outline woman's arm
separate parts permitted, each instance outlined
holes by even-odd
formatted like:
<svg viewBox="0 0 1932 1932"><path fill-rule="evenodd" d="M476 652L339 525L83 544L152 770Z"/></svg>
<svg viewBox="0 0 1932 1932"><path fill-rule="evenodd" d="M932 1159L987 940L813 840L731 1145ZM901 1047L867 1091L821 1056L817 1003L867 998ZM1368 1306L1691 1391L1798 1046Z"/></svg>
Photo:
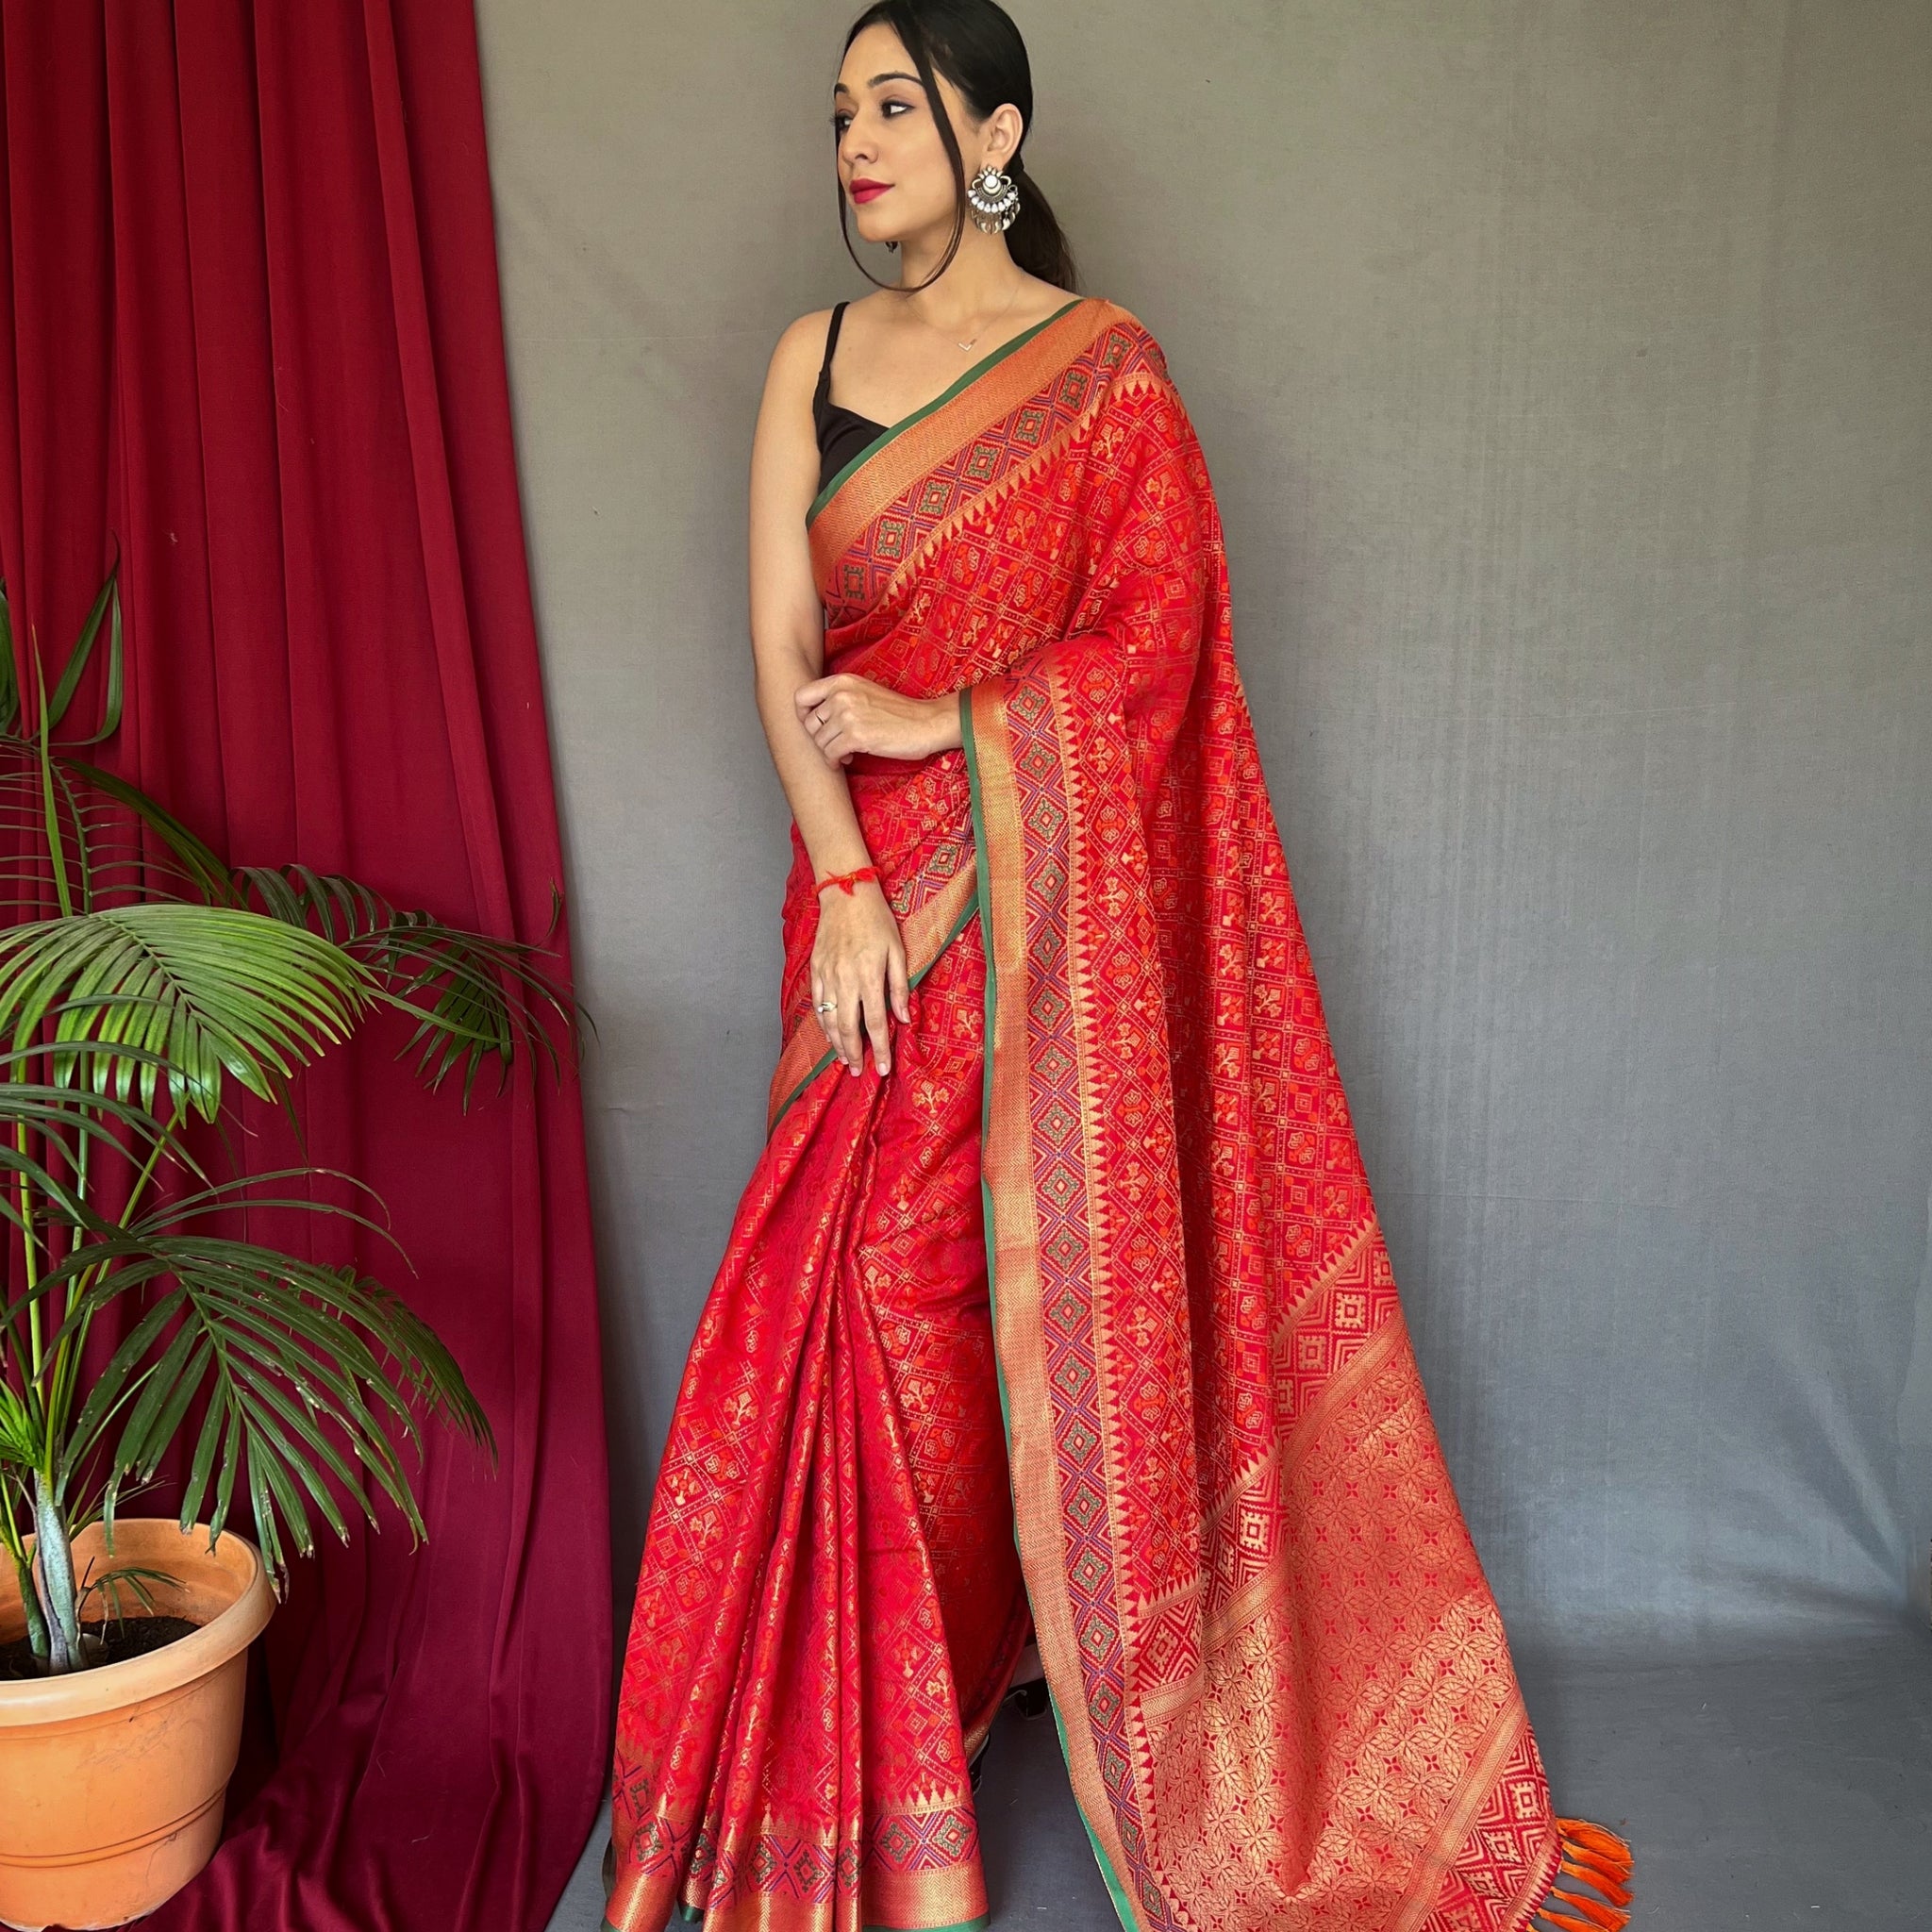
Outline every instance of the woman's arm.
<svg viewBox="0 0 1932 1932"><path fill-rule="evenodd" d="M795 321L781 336L771 359L754 441L750 488L750 619L758 702L773 759L817 877L848 873L871 862L840 758L825 757L805 723L796 695L820 681L823 668L823 616L812 573L804 518L817 487L818 458L809 408L829 316L824 311ZM908 969L898 924L878 884L823 893L811 967L813 1003L836 1002L836 1010L816 1015L840 1059L858 1074L868 1037L879 1075L891 1071L888 1010L903 1022L909 1017Z"/></svg>

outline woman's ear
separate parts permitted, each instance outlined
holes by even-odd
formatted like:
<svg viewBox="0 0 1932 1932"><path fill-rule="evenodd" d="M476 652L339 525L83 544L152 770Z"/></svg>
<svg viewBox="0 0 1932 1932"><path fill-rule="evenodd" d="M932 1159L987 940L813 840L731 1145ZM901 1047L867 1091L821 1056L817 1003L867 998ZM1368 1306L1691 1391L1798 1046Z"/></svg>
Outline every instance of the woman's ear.
<svg viewBox="0 0 1932 1932"><path fill-rule="evenodd" d="M1015 106L1008 102L995 108L983 125L989 147L989 159L1003 171L1017 152L1025 131L1024 119Z"/></svg>

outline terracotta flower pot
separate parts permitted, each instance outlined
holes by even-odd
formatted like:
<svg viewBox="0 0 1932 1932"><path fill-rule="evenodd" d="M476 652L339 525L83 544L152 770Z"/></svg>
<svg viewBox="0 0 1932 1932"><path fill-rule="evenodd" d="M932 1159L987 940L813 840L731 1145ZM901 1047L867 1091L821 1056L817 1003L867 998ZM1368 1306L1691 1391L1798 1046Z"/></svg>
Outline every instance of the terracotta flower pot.
<svg viewBox="0 0 1932 1932"><path fill-rule="evenodd" d="M142 1657L36 1681L0 1682L0 1923L16 1928L119 1926L157 1907L207 1864L220 1835L225 1791L238 1755L247 1647L268 1620L274 1603L258 1552L245 1539L225 1531L211 1553L205 1526L183 1534L173 1521L118 1517L111 1559L97 1524L75 1540L75 1574L131 1564L161 1571L182 1581L183 1590L152 1587L156 1612L200 1623L197 1632ZM0 1643L23 1637L26 1624L11 1560L0 1562Z"/></svg>

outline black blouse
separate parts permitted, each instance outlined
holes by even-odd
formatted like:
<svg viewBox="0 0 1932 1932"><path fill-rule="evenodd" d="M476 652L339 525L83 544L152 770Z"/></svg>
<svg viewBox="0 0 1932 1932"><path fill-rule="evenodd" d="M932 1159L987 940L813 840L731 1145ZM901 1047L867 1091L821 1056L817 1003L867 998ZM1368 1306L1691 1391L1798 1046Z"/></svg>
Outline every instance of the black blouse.
<svg viewBox="0 0 1932 1932"><path fill-rule="evenodd" d="M824 358L813 400L813 414L821 462L819 485L820 491L842 467L886 431L887 426L829 401L830 368L845 305L841 300L833 309Z"/></svg>

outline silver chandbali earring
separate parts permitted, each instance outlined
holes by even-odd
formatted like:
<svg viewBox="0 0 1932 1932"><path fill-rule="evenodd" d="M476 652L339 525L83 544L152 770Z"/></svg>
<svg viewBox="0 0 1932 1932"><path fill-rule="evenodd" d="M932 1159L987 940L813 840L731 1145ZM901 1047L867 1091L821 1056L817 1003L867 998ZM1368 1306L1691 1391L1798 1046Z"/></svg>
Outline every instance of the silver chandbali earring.
<svg viewBox="0 0 1932 1932"><path fill-rule="evenodd" d="M1003 232L1011 225L1019 211L1020 196L1016 180L989 162L969 180L967 196L975 225L985 233Z"/></svg>

